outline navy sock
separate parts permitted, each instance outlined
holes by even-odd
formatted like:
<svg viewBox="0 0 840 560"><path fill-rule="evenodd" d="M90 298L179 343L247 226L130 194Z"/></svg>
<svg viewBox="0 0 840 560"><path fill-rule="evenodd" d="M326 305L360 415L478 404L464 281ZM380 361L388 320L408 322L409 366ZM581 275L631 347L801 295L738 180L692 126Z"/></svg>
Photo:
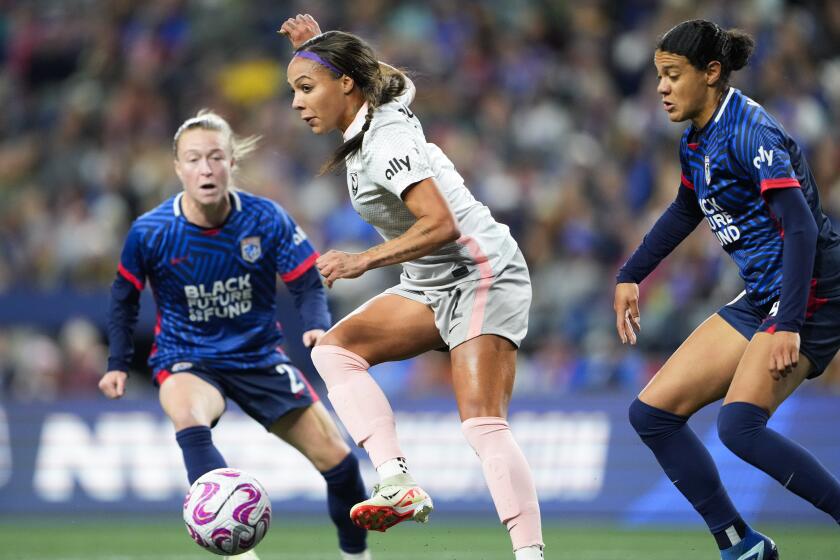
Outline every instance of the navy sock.
<svg viewBox="0 0 840 560"><path fill-rule="evenodd" d="M763 409L753 404L744 402L733 402L722 407L718 417L718 430L721 441L734 453L745 461L763 471L776 480L793 493L808 501L840 523L840 482L806 449L766 426L770 415Z"/></svg>
<svg viewBox="0 0 840 560"><path fill-rule="evenodd" d="M176 432L176 440L182 451L189 481L191 485L202 475L217 468L227 467L225 460L212 442L211 431L208 426L194 426Z"/></svg>
<svg viewBox="0 0 840 560"><path fill-rule="evenodd" d="M637 399L631 405L629 411L630 422L643 441L651 450L668 477L703 518L716 540L720 549L732 546L731 529L742 539L746 532L746 525L732 503L721 482L716 466L706 448L686 423L688 418L655 408Z"/></svg>
<svg viewBox="0 0 840 560"><path fill-rule="evenodd" d="M358 460L351 451L338 465L329 470L321 473L327 483L327 501L330 516L338 530L339 544L342 551L349 553L356 553L364 551L367 547L366 542L367 531L356 526L351 520L349 514L351 508L356 504L367 499L366 490L360 473Z"/></svg>

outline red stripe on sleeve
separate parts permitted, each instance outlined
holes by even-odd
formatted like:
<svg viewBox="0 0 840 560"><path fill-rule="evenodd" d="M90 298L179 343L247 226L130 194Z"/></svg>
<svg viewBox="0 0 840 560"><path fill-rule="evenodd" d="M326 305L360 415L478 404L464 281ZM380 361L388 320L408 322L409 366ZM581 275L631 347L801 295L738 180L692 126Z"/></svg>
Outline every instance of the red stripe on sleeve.
<svg viewBox="0 0 840 560"><path fill-rule="evenodd" d="M165 369L160 369L155 376L155 379L158 385L158 386L162 385L164 381L172 375L171 372Z"/></svg>
<svg viewBox="0 0 840 560"><path fill-rule="evenodd" d="M320 256L318 252L314 252L296 267L292 270L286 273L281 275L281 279L285 282L290 282L300 277L312 267L319 256Z"/></svg>
<svg viewBox="0 0 840 560"><path fill-rule="evenodd" d="M140 280L133 274L124 267L122 263L119 263L118 268L118 273L134 285L137 290L142 292L144 287L144 283Z"/></svg>
<svg viewBox="0 0 840 560"><path fill-rule="evenodd" d="M773 179L765 179L761 181L760 186L761 193L764 194L767 190L785 188L801 188L799 181L795 178L775 178Z"/></svg>
<svg viewBox="0 0 840 560"><path fill-rule="evenodd" d="M692 190L696 190L692 182L683 174L681 174L681 181L682 185Z"/></svg>

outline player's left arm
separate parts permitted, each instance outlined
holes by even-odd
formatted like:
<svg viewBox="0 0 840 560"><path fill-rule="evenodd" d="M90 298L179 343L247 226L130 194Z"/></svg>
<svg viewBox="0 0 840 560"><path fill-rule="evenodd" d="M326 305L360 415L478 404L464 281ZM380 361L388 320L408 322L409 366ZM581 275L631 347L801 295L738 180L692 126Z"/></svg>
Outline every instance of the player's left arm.
<svg viewBox="0 0 840 560"><path fill-rule="evenodd" d="M312 347L316 344L329 328L331 324L331 318L327 303L324 287L317 269L313 266L300 276L294 280L286 282L287 287L292 295L295 306L304 324L303 343L306 347Z"/></svg>
<svg viewBox="0 0 840 560"><path fill-rule="evenodd" d="M356 278L368 270L409 261L429 254L460 237L460 232L457 221L433 178L428 177L410 186L403 191L403 200L410 212L417 218L414 224L400 236L373 247L361 253L348 253L332 250L321 256L317 262L318 269L324 277L329 288L335 280L342 278Z"/></svg>
<svg viewBox="0 0 840 560"><path fill-rule="evenodd" d="M818 232L815 220L802 191L800 182L793 167L785 136L779 128L765 120L749 130L749 136L740 151L736 150L743 168L747 170L783 231L782 283L776 321L776 327L768 363L769 372L776 380L789 374L798 363L800 340L799 333L804 323L815 257Z"/></svg>
<svg viewBox="0 0 840 560"><path fill-rule="evenodd" d="M308 347L314 346L332 324L324 288L314 264L319 255L308 239L305 233L282 207L275 203L276 219L277 253L276 260L278 274L288 288L303 324L303 344Z"/></svg>
<svg viewBox="0 0 840 560"><path fill-rule="evenodd" d="M768 367L774 378L778 379L791 373L798 363L800 340L799 333L804 323L816 251L818 232L814 217L800 188L791 187L782 189L773 189L765 195L767 201L784 232L782 262L782 283L776 321L776 329L769 359Z"/></svg>

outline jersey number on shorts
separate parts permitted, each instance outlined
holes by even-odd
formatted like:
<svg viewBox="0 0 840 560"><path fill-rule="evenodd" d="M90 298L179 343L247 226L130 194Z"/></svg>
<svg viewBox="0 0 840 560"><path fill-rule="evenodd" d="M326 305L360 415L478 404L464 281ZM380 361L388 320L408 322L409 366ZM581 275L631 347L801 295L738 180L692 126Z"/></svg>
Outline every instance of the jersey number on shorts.
<svg viewBox="0 0 840 560"><path fill-rule="evenodd" d="M276 372L282 375L287 373L290 383L290 389L292 393L297 394L305 389L305 384L298 377L295 369L285 364L276 365Z"/></svg>

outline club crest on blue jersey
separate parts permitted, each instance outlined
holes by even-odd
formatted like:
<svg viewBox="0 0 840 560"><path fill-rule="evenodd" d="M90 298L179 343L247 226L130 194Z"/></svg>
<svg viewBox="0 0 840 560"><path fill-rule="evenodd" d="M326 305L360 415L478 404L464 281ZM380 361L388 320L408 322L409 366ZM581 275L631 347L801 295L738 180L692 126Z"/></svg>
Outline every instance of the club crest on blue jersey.
<svg viewBox="0 0 840 560"><path fill-rule="evenodd" d="M704 164L705 174L705 178L707 185L709 185L711 181L710 159L709 155L705 155Z"/></svg>
<svg viewBox="0 0 840 560"><path fill-rule="evenodd" d="M253 263L257 261L261 256L261 244L259 236L250 236L242 239L240 243L242 257L246 262Z"/></svg>
<svg viewBox="0 0 840 560"><path fill-rule="evenodd" d="M352 196L356 196L358 189L358 177L357 172L350 172L349 174Z"/></svg>

